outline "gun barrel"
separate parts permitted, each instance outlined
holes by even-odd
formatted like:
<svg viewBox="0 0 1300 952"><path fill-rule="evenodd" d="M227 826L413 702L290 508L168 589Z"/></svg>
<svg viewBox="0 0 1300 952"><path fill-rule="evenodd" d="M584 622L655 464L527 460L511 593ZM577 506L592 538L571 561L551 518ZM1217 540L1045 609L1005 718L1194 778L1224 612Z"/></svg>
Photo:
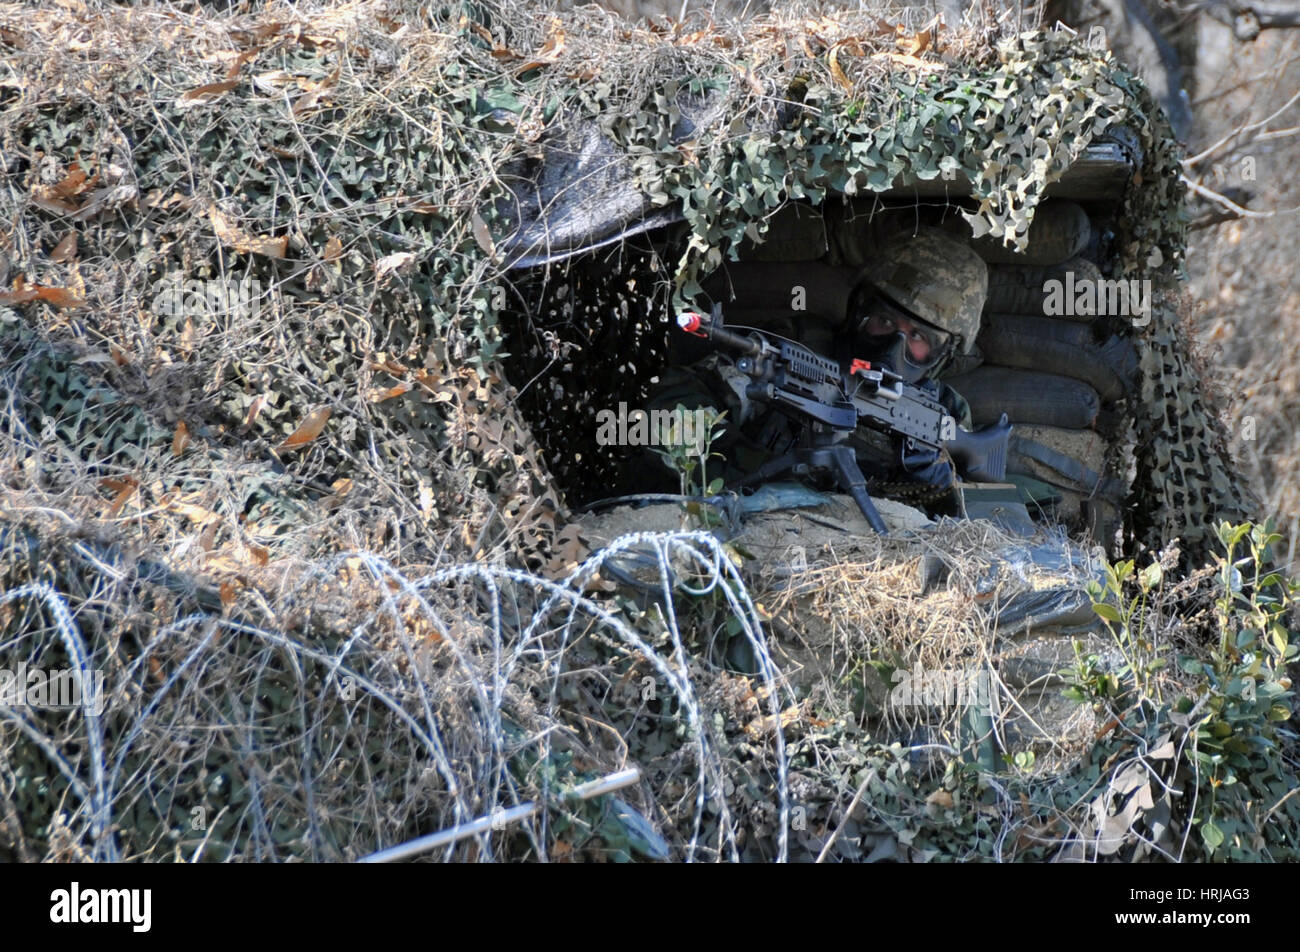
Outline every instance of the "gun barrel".
<svg viewBox="0 0 1300 952"><path fill-rule="evenodd" d="M739 334L706 319L701 315L691 311L678 316L678 326L686 332L701 336L747 355L757 357L762 355L763 349L761 342L749 336Z"/></svg>

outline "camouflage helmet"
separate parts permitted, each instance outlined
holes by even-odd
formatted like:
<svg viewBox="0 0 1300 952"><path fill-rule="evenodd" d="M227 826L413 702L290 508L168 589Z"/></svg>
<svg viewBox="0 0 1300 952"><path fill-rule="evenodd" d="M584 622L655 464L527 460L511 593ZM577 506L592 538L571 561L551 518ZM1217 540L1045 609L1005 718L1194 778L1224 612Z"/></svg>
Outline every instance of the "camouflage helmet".
<svg viewBox="0 0 1300 952"><path fill-rule="evenodd" d="M970 354L980 327L980 317L987 294L988 282L987 265L969 245L938 229L925 227L913 235L899 236L884 246L879 258L859 274L859 287L868 286L933 326L959 337L962 354Z"/></svg>

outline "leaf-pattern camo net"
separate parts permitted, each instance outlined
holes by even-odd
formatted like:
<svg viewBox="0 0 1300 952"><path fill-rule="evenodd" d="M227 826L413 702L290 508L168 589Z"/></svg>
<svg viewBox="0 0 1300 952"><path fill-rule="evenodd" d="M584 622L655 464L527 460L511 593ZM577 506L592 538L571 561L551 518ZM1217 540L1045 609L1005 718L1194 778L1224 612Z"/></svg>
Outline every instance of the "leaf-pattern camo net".
<svg viewBox="0 0 1300 952"><path fill-rule="evenodd" d="M589 11L553 16L507 3L298 5L271 13L220 14L72 1L56 8L0 4L0 339L5 659L53 667L88 664L110 674L112 705L99 722L72 713L7 711L1 789L6 855L23 858L344 858L568 784L648 753L622 749L595 708L654 725L668 819L640 792L625 798L674 833L673 849L734 856L736 827L715 812L702 833L706 789L723 781L695 696L749 718L790 699L711 669L699 688L679 669L670 629L585 591L608 581L561 582L585 557L539 443L557 460L594 394L638 394L663 361L662 315L784 201L866 193L955 171L974 183L974 227L1016 243L1047 183L1112 122L1138 129L1144 165L1125 202L1117 275L1173 273L1182 261L1182 224L1173 145L1142 84L1063 34L1014 34L1014 17L955 35L896 28L890 8L819 18L769 16L742 27L634 28ZM553 265L554 284L581 287L586 316L568 336L534 320L547 298L519 299L540 278L505 271L499 168L535 156L552 125L590 120L629 158L649 208L679 203L686 219L653 268L630 245L618 270L635 284L600 290L600 267ZM1149 378L1133 527L1147 541L1235 505L1235 481L1181 353L1175 321L1159 319L1143 339ZM569 811L559 831L544 817L512 840L476 839L454 857L552 856L596 842L606 856L636 852L635 824ZM660 672L672 704L642 712L626 678L633 654ZM776 735L748 742L766 763L759 813L786 801ZM567 677L566 644L599 644L600 697ZM818 774L828 819L852 796L838 767ZM711 580L749 618L715 549L695 549ZM680 102L709 102L709 123L682 134ZM638 623L666 639L647 653L634 646ZM805 737L804 756L823 764L821 743ZM914 807L915 788L890 787Z"/></svg>

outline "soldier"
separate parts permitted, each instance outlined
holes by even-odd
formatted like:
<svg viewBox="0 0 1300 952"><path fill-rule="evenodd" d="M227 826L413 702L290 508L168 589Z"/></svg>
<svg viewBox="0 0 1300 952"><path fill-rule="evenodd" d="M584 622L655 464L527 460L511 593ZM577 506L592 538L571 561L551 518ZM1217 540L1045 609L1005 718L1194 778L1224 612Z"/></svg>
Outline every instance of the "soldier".
<svg viewBox="0 0 1300 952"><path fill-rule="evenodd" d="M950 387L935 379L958 354L968 355L973 348L988 287L987 267L973 248L937 229L925 228L913 236L895 239L884 248L879 259L864 270L851 297L845 332L839 335L842 346L861 352L854 355L884 365L943 404L963 428L971 428L971 412L965 400ZM955 479L950 462L938 452L897 440L900 468L914 480L938 486L951 486ZM843 351L835 356L845 360Z"/></svg>
<svg viewBox="0 0 1300 952"><path fill-rule="evenodd" d="M768 328L839 361L846 369L854 359L864 359L889 368L942 403L964 429L971 426L969 406L955 391L933 378L957 355L971 353L988 284L987 266L968 245L937 229L925 228L887 241L878 257L858 275L847 312L838 323L798 314ZM680 404L690 408L707 403L727 412L724 434L713 446L728 461L723 475L732 484L796 445L798 428L776 408L754 402L745 394L750 379L736 368L731 355L715 351L691 366L668 371L650 401L651 409L671 409ZM939 488L951 486L957 477L946 454L861 427L851 440L864 472L879 477L922 482Z"/></svg>

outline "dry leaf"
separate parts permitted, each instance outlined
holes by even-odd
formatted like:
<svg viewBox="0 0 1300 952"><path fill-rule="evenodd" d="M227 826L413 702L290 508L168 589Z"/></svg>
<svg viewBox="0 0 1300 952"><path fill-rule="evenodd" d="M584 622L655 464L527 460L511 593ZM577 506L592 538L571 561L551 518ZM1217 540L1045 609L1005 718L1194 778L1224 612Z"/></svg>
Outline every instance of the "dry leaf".
<svg viewBox="0 0 1300 952"><path fill-rule="evenodd" d="M51 260L58 263L67 263L76 257L78 245L78 240L76 231L70 231L56 246L49 256Z"/></svg>
<svg viewBox="0 0 1300 952"><path fill-rule="evenodd" d="M935 805L947 809L954 807L954 800L951 793L942 789L937 789L926 798L926 803L930 805Z"/></svg>
<svg viewBox="0 0 1300 952"><path fill-rule="evenodd" d="M340 240L337 236L333 236L328 241L324 250L323 255L324 259L331 262L336 260L342 256L342 244Z"/></svg>
<svg viewBox="0 0 1300 952"><path fill-rule="evenodd" d="M80 168L78 163L74 161L69 168L67 175L58 183L43 190L50 198L62 200L69 200L79 195L95 185L99 179L98 172L91 178Z"/></svg>
<svg viewBox="0 0 1300 952"><path fill-rule="evenodd" d="M282 70L274 70L257 74L253 78L253 83L255 87L264 92L273 93L280 87L296 81L296 77L292 74Z"/></svg>
<svg viewBox="0 0 1300 952"><path fill-rule="evenodd" d="M199 541L200 548L206 552L210 552L214 548L216 534L220 524L219 520L207 522L200 534Z"/></svg>
<svg viewBox="0 0 1300 952"><path fill-rule="evenodd" d="M296 430L276 448L276 452L297 449L309 444L317 438L323 430L332 412L329 407L319 407L309 412Z"/></svg>
<svg viewBox="0 0 1300 952"><path fill-rule="evenodd" d="M214 204L209 209L209 215L215 236L224 244L229 246L239 253L254 253L275 258L283 258L287 257L288 235L277 238L269 237L258 237L251 235L230 221Z"/></svg>
<svg viewBox="0 0 1300 952"><path fill-rule="evenodd" d="M307 92L297 100L292 108L292 113L296 116L316 106L321 96L332 86L336 83L341 74L341 67L336 67L333 73L318 83L303 82Z"/></svg>
<svg viewBox="0 0 1300 952"><path fill-rule="evenodd" d="M265 394L259 394L251 403L241 430L246 431L252 427L256 419L267 402L270 397Z"/></svg>
<svg viewBox="0 0 1300 952"><path fill-rule="evenodd" d="M215 83L207 84L183 93L176 101L175 105L179 108L186 109L214 102L238 85L238 80L233 79Z"/></svg>
<svg viewBox="0 0 1300 952"><path fill-rule="evenodd" d="M896 45L907 53L914 56L932 48L939 50L938 35L940 24L944 21L941 14L931 19L919 32L914 35L909 36L901 23L897 29Z"/></svg>
<svg viewBox="0 0 1300 952"><path fill-rule="evenodd" d="M843 47L843 43L837 43L831 47L829 55L829 65L832 76L838 84L847 91L853 90L853 85L841 67L838 62L838 56L840 51Z"/></svg>
<svg viewBox="0 0 1300 952"><path fill-rule="evenodd" d="M517 72L522 73L548 65L556 61L565 48L565 33L559 25L553 21L551 34L533 59L518 68Z"/></svg>
<svg viewBox="0 0 1300 952"><path fill-rule="evenodd" d="M370 402L378 403L401 396L409 392L415 385L409 381L404 381L393 387L388 389L372 391L369 395Z"/></svg>
<svg viewBox="0 0 1300 952"><path fill-rule="evenodd" d="M10 305L36 300L42 300L54 307L65 308L75 308L83 305L84 301L66 289L39 285L27 285L23 276L19 275L14 281L14 291L0 293L0 305Z"/></svg>
<svg viewBox="0 0 1300 952"><path fill-rule="evenodd" d="M381 279L388 275L404 271L414 263L415 257L414 253L408 252L397 252L386 256L376 261L374 267L377 278Z"/></svg>
<svg viewBox="0 0 1300 952"><path fill-rule="evenodd" d="M129 499L138 489L140 484L135 478L128 476L120 479L112 478L105 478L100 480L100 485L117 493L107 512L107 518L114 518Z"/></svg>
<svg viewBox="0 0 1300 952"><path fill-rule="evenodd" d="M257 48L253 48L242 51L235 57L226 75L226 81L235 80L246 63L261 51Z"/></svg>
<svg viewBox="0 0 1300 952"><path fill-rule="evenodd" d="M493 259L496 255L495 245L491 237L487 224L477 211L473 211L471 218L471 224L473 236L482 250Z"/></svg>
<svg viewBox="0 0 1300 952"><path fill-rule="evenodd" d="M219 591L223 608L229 608L234 602L236 598L236 591L234 585L228 581L223 581L220 585Z"/></svg>
<svg viewBox="0 0 1300 952"><path fill-rule="evenodd" d="M177 426L174 436L172 446L173 455L178 457L181 456L189 445L191 440L188 428L184 421L180 421Z"/></svg>

